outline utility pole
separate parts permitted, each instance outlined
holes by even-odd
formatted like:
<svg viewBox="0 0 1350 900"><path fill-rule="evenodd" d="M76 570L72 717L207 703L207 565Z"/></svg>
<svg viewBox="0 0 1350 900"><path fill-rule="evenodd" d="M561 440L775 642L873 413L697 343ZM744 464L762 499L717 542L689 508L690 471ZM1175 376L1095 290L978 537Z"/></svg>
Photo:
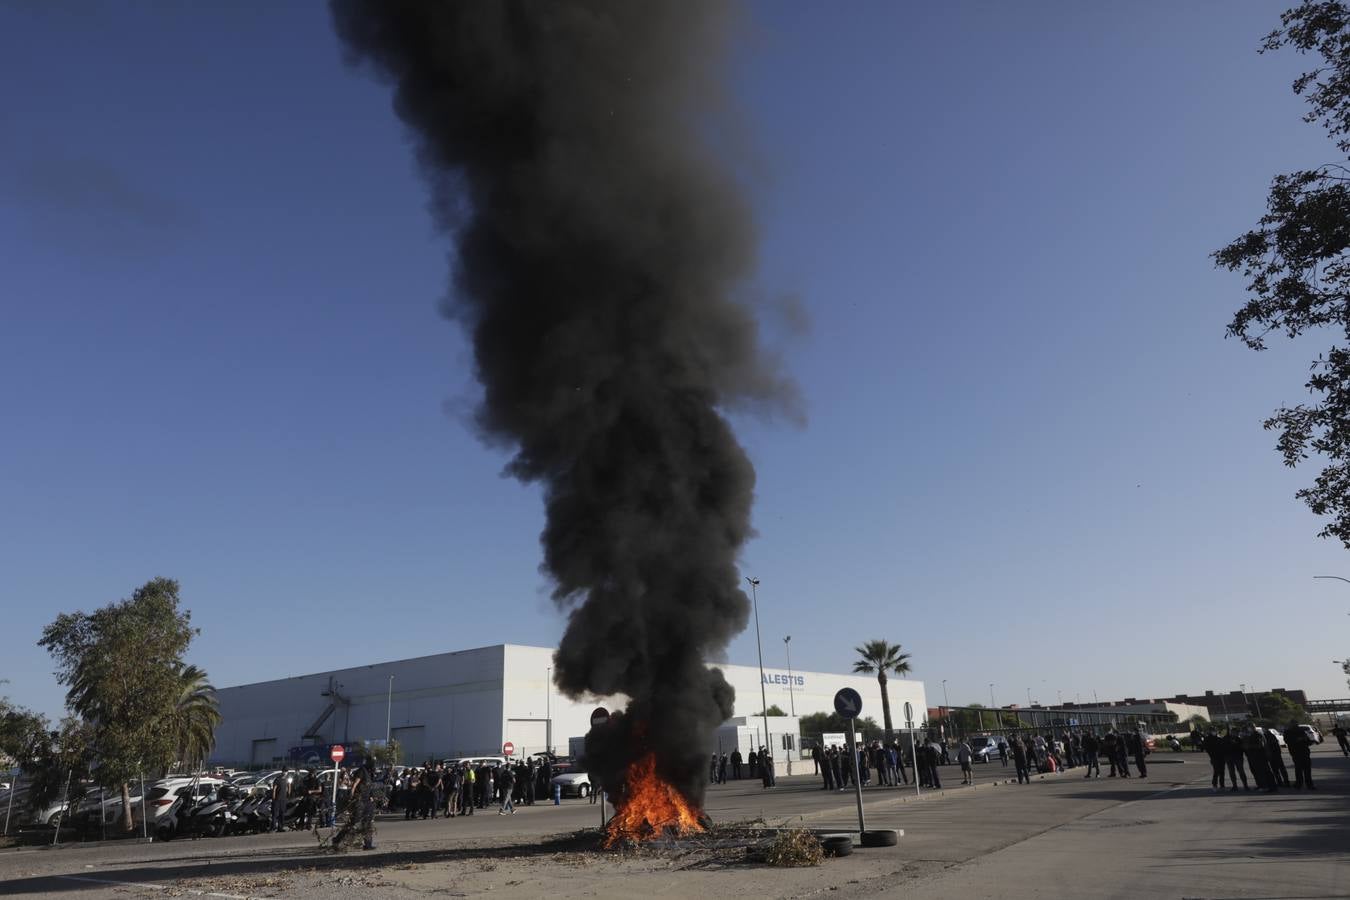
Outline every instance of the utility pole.
<svg viewBox="0 0 1350 900"><path fill-rule="evenodd" d="M789 677L790 713L795 718L795 702L794 683L790 658L790 646L791 636L787 635L784 639Z"/></svg>
<svg viewBox="0 0 1350 900"><path fill-rule="evenodd" d="M392 684L395 676L391 674L388 679L387 710L386 743L386 748L388 747L391 739L391 723L392 701Z"/></svg>
<svg viewBox="0 0 1350 900"><path fill-rule="evenodd" d="M767 710L767 702L762 654L762 648L757 607L757 588L760 583L760 579L747 576L746 578L752 589L752 603L755 621L758 658L759 662L759 671L761 678L762 715L764 727L764 749L769 749L769 732Z"/></svg>

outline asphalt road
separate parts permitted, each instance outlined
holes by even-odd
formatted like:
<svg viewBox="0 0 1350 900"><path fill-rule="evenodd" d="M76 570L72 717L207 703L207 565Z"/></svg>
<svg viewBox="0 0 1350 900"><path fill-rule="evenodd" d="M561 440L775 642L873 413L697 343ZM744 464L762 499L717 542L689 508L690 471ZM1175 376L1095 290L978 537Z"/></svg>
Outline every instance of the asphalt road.
<svg viewBox="0 0 1350 900"><path fill-rule="evenodd" d="M872 789L864 793L868 827L905 829L898 848L861 851L818 868L782 870L743 865L730 867L569 852L549 837L599 824L599 807L577 800L525 808L512 817L483 814L447 821L381 820L378 851L335 858L317 853L313 836L297 833L162 843L119 842L0 852L0 895L106 898L136 896L316 897L334 894L400 897L436 892L468 897L492 890L496 896L675 896L740 894L799 897L826 890L840 897L910 895L917 889L931 896L1097 898L1150 896L1188 898L1350 898L1350 761L1324 745L1313 755L1318 792L1212 794L1203 755L1177 755L1185 764L1153 764L1149 780L1083 779L1073 771L1021 786L999 782L1005 771L996 764L977 767L977 786L915 797L913 789ZM706 810L719 822L754 818L820 830L857 830L853 795L821 791L815 778L784 779L770 792L746 781L710 788Z"/></svg>

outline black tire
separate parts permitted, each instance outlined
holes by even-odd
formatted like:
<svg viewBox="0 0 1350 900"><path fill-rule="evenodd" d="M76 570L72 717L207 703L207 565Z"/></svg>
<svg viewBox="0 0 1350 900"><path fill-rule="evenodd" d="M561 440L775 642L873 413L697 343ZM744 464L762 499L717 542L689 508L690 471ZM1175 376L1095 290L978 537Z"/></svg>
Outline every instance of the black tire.
<svg viewBox="0 0 1350 900"><path fill-rule="evenodd" d="M588 798L591 790L590 785L583 784L578 787L578 794L579 798L584 799Z"/></svg>
<svg viewBox="0 0 1350 900"><path fill-rule="evenodd" d="M853 851L853 839L847 835L828 835L821 839L822 848L827 856L838 857L850 856Z"/></svg>
<svg viewBox="0 0 1350 900"><path fill-rule="evenodd" d="M58 812L49 817L46 824L50 827L56 828L63 819L62 814Z"/></svg>
<svg viewBox="0 0 1350 900"><path fill-rule="evenodd" d="M881 847L896 846L898 842L898 832L894 830L884 829L865 831L861 833L861 846L866 847Z"/></svg>

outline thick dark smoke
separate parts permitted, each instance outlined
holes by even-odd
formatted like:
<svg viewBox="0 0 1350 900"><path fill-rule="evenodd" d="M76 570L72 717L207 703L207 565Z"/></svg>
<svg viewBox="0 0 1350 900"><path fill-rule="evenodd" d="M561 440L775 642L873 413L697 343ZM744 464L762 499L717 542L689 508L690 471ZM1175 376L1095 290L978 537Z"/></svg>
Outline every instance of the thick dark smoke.
<svg viewBox="0 0 1350 900"><path fill-rule="evenodd" d="M644 748L656 749L659 770L701 805L710 731L731 714L733 693L719 672L703 665L746 625L748 604L734 563L750 531L754 470L719 409L790 396L791 388L760 355L754 319L732 292L752 269L756 236L736 181L706 144L731 30L726 2L555 2L332 0L336 28L354 59L370 62L396 85L395 109L415 133L439 221L454 238L452 314L469 328L484 396L476 418L489 440L513 447L512 475L543 484L548 522L540 539L558 603L574 608L555 660L557 685L571 696L626 694L630 713L613 727L588 736L592 773L618 789L623 765Z"/></svg>

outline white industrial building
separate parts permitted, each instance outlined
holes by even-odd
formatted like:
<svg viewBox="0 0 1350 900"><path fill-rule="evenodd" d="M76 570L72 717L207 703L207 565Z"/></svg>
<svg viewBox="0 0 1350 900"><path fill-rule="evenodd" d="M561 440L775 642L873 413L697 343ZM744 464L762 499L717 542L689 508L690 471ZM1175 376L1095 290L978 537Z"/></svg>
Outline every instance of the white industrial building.
<svg viewBox="0 0 1350 900"><path fill-rule="evenodd" d="M559 694L551 681L553 649L505 644L218 689L221 716L212 762L220 765L263 766L289 756L293 748L336 743L381 742L388 736L398 741L408 762L461 756L501 754L504 742L512 742L516 756L547 750L566 755L589 728L590 715L598 704L614 710L624 706L622 698L590 698L579 703ZM774 760L784 767L799 756L799 716L833 710L833 696L841 687L853 687L864 699L863 715L882 721L879 684L873 676L765 669L762 687L768 704L795 715L768 718L769 740L764 741L760 671L757 666L718 665L736 692L734 717L718 731L710 751L730 752L733 742L745 756L757 744L772 745ZM922 681L890 678L888 688L895 726L901 728L906 700L921 718L927 702Z"/></svg>

